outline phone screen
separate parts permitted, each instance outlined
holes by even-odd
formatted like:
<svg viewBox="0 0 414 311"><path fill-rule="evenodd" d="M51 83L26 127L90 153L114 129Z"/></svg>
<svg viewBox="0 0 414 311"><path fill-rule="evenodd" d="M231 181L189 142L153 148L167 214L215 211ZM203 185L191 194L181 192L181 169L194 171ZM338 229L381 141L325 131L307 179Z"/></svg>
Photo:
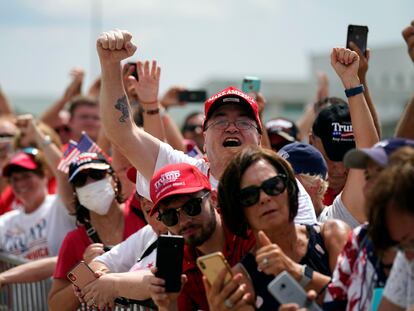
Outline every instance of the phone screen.
<svg viewBox="0 0 414 311"><path fill-rule="evenodd" d="M363 54L366 55L367 42L368 28L367 26L351 25L348 26L347 38L346 47L350 49L350 45L349 44L351 41L356 44Z"/></svg>
<svg viewBox="0 0 414 311"><path fill-rule="evenodd" d="M165 284L166 292L179 292L181 288L181 279L183 260L184 243L184 239L182 236L166 235L160 235L158 239L156 262L157 269L156 276L165 280Z"/></svg>

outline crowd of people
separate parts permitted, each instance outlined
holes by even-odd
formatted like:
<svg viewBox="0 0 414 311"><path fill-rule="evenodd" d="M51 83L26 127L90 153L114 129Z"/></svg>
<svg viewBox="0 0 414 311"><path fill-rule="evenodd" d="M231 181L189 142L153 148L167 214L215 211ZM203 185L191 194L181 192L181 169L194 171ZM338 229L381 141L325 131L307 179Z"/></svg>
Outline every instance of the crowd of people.
<svg viewBox="0 0 414 311"><path fill-rule="evenodd" d="M289 273L309 297L324 310L414 310L414 206L411 195L414 188L414 97L410 99L398 123L393 137L382 138L379 118L369 91L367 76L370 50L363 54L354 43L350 48L336 47L332 49L330 62L345 90L346 98L330 96L326 75L320 75L316 100L310 103L297 123L279 116L263 121L266 111L265 98L259 93L248 95L230 85L204 102L204 113L192 112L185 118L181 129L168 114L169 107L185 105L179 98L182 87L171 87L162 98L159 94L161 70L156 61L139 61L133 66L123 61L135 54L136 47L129 31L116 30L103 33L97 40L96 47L101 66L101 75L86 92L82 94L83 70L76 68L71 71L72 80L61 97L40 116L16 115L4 92L0 89L0 251L28 262L0 273L0 285L33 282L53 277L48 299L49 310L109 310L117 304L136 305L145 310L304 310L292 301L279 301L268 289L268 285L283 272ZM169 292L165 280L157 272L157 241L161 234L181 236L184 241L183 260L179 267L169 267L182 272L179 292ZM228 271L219 271L215 281L209 282L197 264L197 258L220 251L231 268L230 278L225 277ZM85 262L95 277L80 288L67 276L79 262ZM402 31L410 59L414 62L414 21Z"/></svg>

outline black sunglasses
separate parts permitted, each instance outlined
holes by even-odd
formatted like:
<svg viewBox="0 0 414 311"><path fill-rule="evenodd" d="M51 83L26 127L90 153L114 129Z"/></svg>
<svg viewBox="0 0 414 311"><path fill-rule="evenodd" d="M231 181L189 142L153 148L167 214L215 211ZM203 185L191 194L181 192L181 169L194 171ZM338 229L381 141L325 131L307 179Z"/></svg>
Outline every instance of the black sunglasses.
<svg viewBox="0 0 414 311"><path fill-rule="evenodd" d="M283 174L279 174L262 182L261 186L251 186L241 189L239 195L239 201L240 205L244 208L249 207L255 204L259 201L261 188L267 195L275 196L280 195L286 188L287 180L287 176Z"/></svg>
<svg viewBox="0 0 414 311"><path fill-rule="evenodd" d="M78 173L72 181L72 185L76 188L79 188L84 186L87 180L88 175L90 177L96 181L101 180L106 177L107 173L107 170L103 170L89 169Z"/></svg>
<svg viewBox="0 0 414 311"><path fill-rule="evenodd" d="M201 212L202 208L201 206L202 202L211 192L206 192L201 197L191 198L186 202L179 208L173 209L169 209L161 213L160 211L156 219L162 222L167 226L170 227L174 226L178 223L179 219L179 214L181 210L188 216L193 217L198 216Z"/></svg>

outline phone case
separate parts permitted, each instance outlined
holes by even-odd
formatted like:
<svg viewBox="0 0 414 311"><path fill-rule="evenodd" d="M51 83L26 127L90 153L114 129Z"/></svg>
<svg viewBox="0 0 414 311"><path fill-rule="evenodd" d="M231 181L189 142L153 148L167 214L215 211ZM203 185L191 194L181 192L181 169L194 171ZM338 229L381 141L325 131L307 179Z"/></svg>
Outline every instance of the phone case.
<svg viewBox="0 0 414 311"><path fill-rule="evenodd" d="M96 278L92 269L83 261L81 261L70 271L68 272L67 277L72 283L81 289L88 284L96 279Z"/></svg>
<svg viewBox="0 0 414 311"><path fill-rule="evenodd" d="M179 292L181 288L181 279L183 259L184 241L183 236L167 235L160 235L158 239L156 262L157 269L156 276L165 280L166 282L165 284L166 292Z"/></svg>
<svg viewBox="0 0 414 311"><path fill-rule="evenodd" d="M191 90L193 91L187 90L189 91L182 91L178 93L178 100L181 102L193 102L197 103L197 102L201 103L205 101L207 98L207 92L204 90Z"/></svg>
<svg viewBox="0 0 414 311"><path fill-rule="evenodd" d="M243 92L248 94L251 93L257 93L260 91L261 81L259 78L255 77L246 77L243 79L242 86L242 90Z"/></svg>
<svg viewBox="0 0 414 311"><path fill-rule="evenodd" d="M228 272L225 277L225 283L231 280L232 276L232 272L230 267L227 261L221 252L217 252L202 256L197 258L197 264L202 273L206 276L210 284L213 284L216 279L218 275L223 269L227 269Z"/></svg>
<svg viewBox="0 0 414 311"><path fill-rule="evenodd" d="M287 272L283 271L272 281L268 285L268 290L281 304L292 303L297 303L300 308L306 307L310 311L322 311L322 309L313 301L309 303L307 299L306 293L299 283Z"/></svg>
<svg viewBox="0 0 414 311"><path fill-rule="evenodd" d="M348 25L347 37L346 46L348 48L350 48L349 43L351 41L355 43L364 54L366 54L367 43L368 27L366 26L352 25Z"/></svg>

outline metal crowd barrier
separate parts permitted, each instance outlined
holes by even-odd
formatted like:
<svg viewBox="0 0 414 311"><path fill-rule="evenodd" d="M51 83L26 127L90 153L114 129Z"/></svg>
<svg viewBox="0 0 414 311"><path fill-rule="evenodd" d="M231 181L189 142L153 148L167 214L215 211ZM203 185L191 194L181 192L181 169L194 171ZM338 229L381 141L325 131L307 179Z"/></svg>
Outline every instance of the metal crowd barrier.
<svg viewBox="0 0 414 311"><path fill-rule="evenodd" d="M48 311L48 294L53 280L50 278L42 281L30 283L24 283L5 285L0 289L0 311ZM27 260L2 252L0 252L0 272L2 272L19 265L27 262ZM115 311L145 311L156 310L135 305L126 306L118 305L112 310ZM87 307L81 307L77 310L80 311L87 310Z"/></svg>

